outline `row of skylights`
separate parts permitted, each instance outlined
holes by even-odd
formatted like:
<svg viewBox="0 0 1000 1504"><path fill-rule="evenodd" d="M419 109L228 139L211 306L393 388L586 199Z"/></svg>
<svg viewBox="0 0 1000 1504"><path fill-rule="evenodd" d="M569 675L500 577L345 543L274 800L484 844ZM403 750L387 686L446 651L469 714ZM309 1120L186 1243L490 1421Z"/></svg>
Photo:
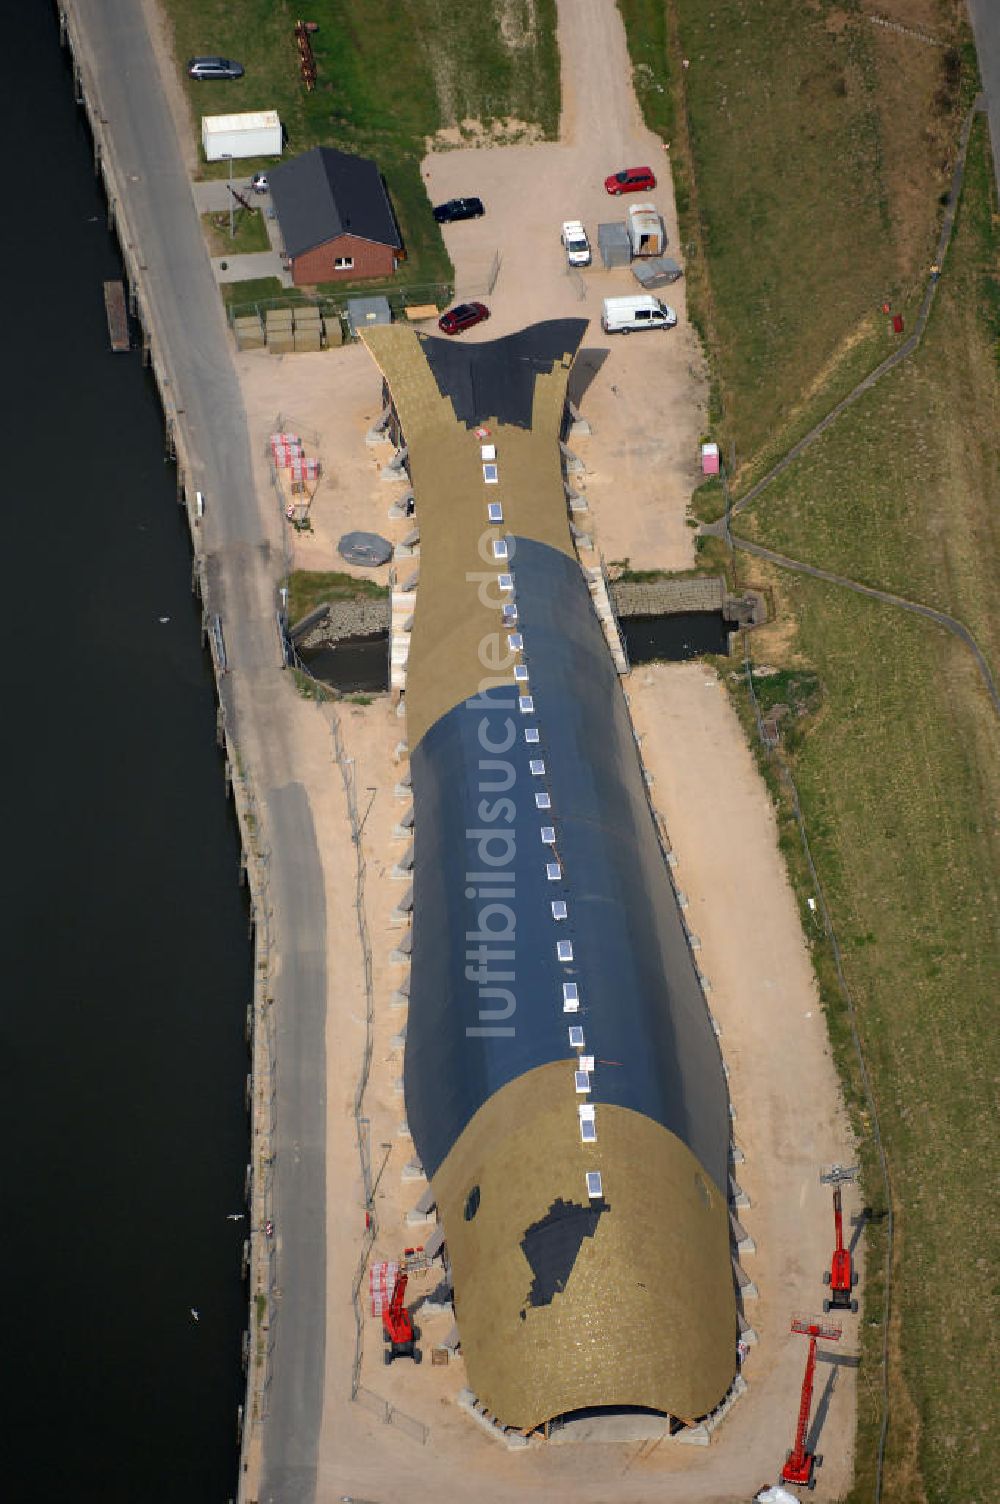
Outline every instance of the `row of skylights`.
<svg viewBox="0 0 1000 1504"><path fill-rule="evenodd" d="M535 710L534 696L528 692L529 667L522 662L514 666L514 681L519 687L518 708L521 715L533 715ZM594 1056L578 1053L574 1070L575 1093L580 1096L590 1095L594 1063ZM586 1145L596 1142L596 1107L590 1103L578 1104L578 1117L581 1142ZM480 449L484 485L498 485L499 479L496 445L482 442ZM571 1015L578 1013L581 1004L578 983L563 982L563 1013ZM602 1175L597 1171L587 1171L586 1188L589 1200L601 1199L603 1195ZM492 556L495 562L506 562L511 556L509 539L503 536L492 538ZM571 1050L582 1052L585 1048L584 1029L578 1025L568 1025L568 1039ZM573 941L565 939L556 941L557 960L564 965L572 963L574 956ZM489 524L503 524L504 518L502 501L490 501L485 505ZM518 607L514 600L502 603L502 615L505 626L512 627L518 622ZM568 904L563 900L551 900L550 907L552 919L560 923L568 920ZM524 654L524 640L521 631L511 631L506 638L511 653ZM514 596L514 578L510 572L498 574L497 582L500 592ZM548 861L546 865L546 877L549 882L562 881L562 867L560 861ZM552 848L557 843L554 825L542 825L540 831L542 844ZM550 794L544 790L535 793L535 808L546 812L552 808ZM539 744L541 735L537 726L526 726L524 730L525 743L531 747ZM545 777L545 760L533 758L528 762L532 777Z"/></svg>

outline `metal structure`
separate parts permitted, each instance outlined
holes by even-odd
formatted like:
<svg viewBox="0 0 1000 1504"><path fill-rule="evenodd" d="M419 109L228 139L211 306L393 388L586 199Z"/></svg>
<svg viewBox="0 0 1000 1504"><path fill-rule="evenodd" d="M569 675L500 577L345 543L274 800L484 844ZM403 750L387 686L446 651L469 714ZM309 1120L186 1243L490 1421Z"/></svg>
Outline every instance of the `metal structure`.
<svg viewBox="0 0 1000 1504"><path fill-rule="evenodd" d="M838 1341L842 1332L841 1326L826 1323L815 1317L801 1317L792 1319L791 1332L809 1336L809 1348L801 1392L794 1444L781 1470L780 1483L811 1489L815 1488L815 1470L822 1465L822 1456L808 1451L806 1441L813 1392L818 1340Z"/></svg>
<svg viewBox="0 0 1000 1504"><path fill-rule="evenodd" d="M855 1181L858 1174L857 1167L846 1168L839 1165L835 1165L820 1174L821 1183L833 1185L833 1204L835 1231L835 1247L829 1269L824 1271L824 1283L829 1286L830 1293L823 1303L824 1313L832 1309L858 1311L858 1301L851 1295L859 1279L853 1267L851 1250L843 1244L842 1184Z"/></svg>
<svg viewBox="0 0 1000 1504"><path fill-rule="evenodd" d="M385 1344L384 1362L388 1367L397 1357L410 1357L416 1365L421 1362L422 1354L416 1343L420 1335L404 1303L408 1280L408 1274L401 1268L396 1277L390 1301L382 1313L383 1333Z"/></svg>

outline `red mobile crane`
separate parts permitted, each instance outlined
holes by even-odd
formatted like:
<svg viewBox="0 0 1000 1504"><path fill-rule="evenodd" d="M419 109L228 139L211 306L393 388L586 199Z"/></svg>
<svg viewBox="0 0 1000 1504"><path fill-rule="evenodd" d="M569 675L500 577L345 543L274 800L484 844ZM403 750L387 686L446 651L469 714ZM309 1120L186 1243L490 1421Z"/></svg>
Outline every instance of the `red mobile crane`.
<svg viewBox="0 0 1000 1504"><path fill-rule="evenodd" d="M389 1303L382 1312L383 1336L386 1343L384 1358L386 1365L390 1365L396 1357L411 1357L416 1364L421 1363L422 1354L416 1343L420 1335L419 1329L414 1326L409 1312L403 1304L408 1281L408 1274L402 1268L397 1274Z"/></svg>
<svg viewBox="0 0 1000 1504"><path fill-rule="evenodd" d="M809 1336L809 1351L801 1391L799 1410L793 1449L788 1453L780 1475L779 1482L811 1489L815 1487L815 1469L822 1464L822 1456L809 1452L806 1448L806 1435L811 1407L818 1340L839 1340L843 1328L822 1321L815 1317L799 1317L792 1320L790 1331Z"/></svg>
<svg viewBox="0 0 1000 1504"><path fill-rule="evenodd" d="M844 1246L843 1235L842 1195L841 1187L843 1183L855 1180L858 1172L856 1167L848 1169L836 1164L827 1171L821 1172L820 1179L822 1183L833 1185L833 1202L836 1242L829 1270L824 1271L824 1283L830 1286L830 1295L823 1303L824 1313L834 1309L849 1310L856 1314L859 1302L851 1296L859 1278L853 1268L850 1249Z"/></svg>

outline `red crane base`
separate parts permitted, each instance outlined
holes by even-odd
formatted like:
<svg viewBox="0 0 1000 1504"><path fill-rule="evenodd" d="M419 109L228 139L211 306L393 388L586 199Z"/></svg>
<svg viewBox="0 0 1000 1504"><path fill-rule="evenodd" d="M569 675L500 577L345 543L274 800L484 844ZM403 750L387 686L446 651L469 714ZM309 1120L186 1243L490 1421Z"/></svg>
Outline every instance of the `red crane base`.
<svg viewBox="0 0 1000 1504"><path fill-rule="evenodd" d="M822 1456L805 1452L800 1459L795 1459L794 1454L790 1452L779 1476L779 1483L811 1489L815 1489L815 1469L822 1464Z"/></svg>

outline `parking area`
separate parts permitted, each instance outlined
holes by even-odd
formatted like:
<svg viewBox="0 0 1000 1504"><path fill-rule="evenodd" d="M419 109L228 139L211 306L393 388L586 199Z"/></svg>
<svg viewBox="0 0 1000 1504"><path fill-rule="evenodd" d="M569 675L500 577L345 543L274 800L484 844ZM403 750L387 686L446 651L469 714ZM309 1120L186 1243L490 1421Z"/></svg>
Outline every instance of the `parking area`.
<svg viewBox="0 0 1000 1504"><path fill-rule="evenodd" d="M707 382L700 347L688 323L684 279L657 294L678 312L676 329L606 337L599 325L603 298L641 292L629 268L604 270L597 249L598 224L624 218L630 202L653 199L665 220L669 253L682 263L667 152L660 141L644 127L628 80L630 69L622 26L604 5L589 2L573 7L573 23L560 28L563 69L563 130L559 143L459 149L428 154L421 167L432 203L474 194L484 200L485 217L444 226L444 236L456 270L456 298L479 298L491 308L490 320L458 338L485 341L543 319L570 317L590 320L577 372L588 384L579 404L593 431L580 453L586 467L580 483L594 518L597 546L608 561L629 557L643 568L685 569L694 563L693 531L685 525L688 498L697 480L698 444L706 423ZM620 167L649 164L658 178L655 193L610 197L603 179ZM563 220L582 219L595 255L590 268L570 268L559 239ZM487 291L499 260L495 287Z"/></svg>

